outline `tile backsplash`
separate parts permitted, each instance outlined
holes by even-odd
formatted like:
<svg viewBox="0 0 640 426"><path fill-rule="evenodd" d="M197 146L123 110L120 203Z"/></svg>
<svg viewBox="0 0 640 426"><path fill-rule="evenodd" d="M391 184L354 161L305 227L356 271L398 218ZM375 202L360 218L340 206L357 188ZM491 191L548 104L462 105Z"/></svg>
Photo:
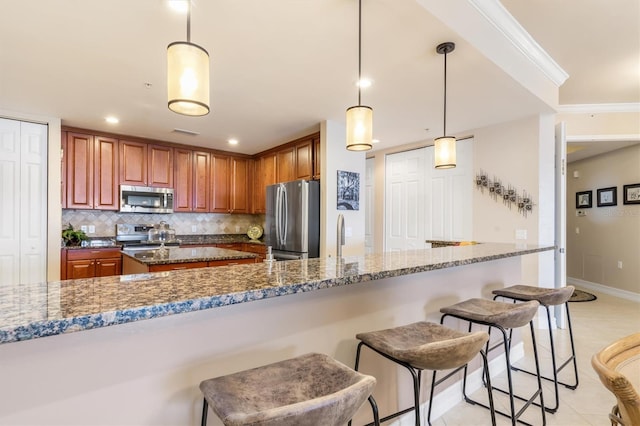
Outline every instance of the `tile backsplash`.
<svg viewBox="0 0 640 426"><path fill-rule="evenodd" d="M264 226L265 219L264 215L236 214L192 213L151 214L122 213L111 211L87 210L72 210L62 209L62 224L63 230L70 222L76 230L85 225L95 225L95 233L87 235L91 237L115 237L115 225L119 223L154 224L164 221L179 235L218 234L245 234L250 225L257 224ZM192 231L195 225L196 232Z"/></svg>

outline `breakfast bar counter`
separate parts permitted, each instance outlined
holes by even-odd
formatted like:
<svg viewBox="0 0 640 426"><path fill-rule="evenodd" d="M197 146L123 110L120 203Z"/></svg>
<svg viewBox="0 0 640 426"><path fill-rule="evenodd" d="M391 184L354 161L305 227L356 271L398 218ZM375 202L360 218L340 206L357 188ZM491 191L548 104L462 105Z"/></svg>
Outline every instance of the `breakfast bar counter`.
<svg viewBox="0 0 640 426"><path fill-rule="evenodd" d="M528 256L553 257L554 246L525 246L510 244L487 243L474 245L346 257L297 260L54 282L0 288L0 374L5 385L0 386L0 424L87 424L92 418L111 425L197 425L202 401L197 387L200 380L261 365L312 351L325 353L350 366L354 361L356 333L423 320L439 320L439 308L470 297L490 297L491 291L521 281L521 260ZM382 406L404 404L384 384L376 398ZM389 376L388 370L365 358L362 363L374 375Z"/></svg>

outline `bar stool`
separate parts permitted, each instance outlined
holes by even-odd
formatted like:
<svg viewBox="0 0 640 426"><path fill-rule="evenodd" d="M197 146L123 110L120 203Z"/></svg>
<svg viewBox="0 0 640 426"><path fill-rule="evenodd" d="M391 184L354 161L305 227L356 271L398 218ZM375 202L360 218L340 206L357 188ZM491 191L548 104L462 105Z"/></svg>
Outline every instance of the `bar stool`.
<svg viewBox="0 0 640 426"><path fill-rule="evenodd" d="M481 354L484 367L483 371L488 372L486 355L481 349L489 339L489 335L485 332L481 331L470 333L462 332L434 323L423 321L388 329L357 334L356 338L360 340L357 349L355 365L355 370L358 370L361 351L362 346L366 346L382 356L406 368L412 374L415 405L382 418L379 422L383 422L415 410L415 425L420 426L420 386L422 370L433 370L433 375L427 417L427 423L431 426L430 419L435 386L441 383L463 368L465 372L464 377L466 381L466 371L467 365L477 354ZM436 381L436 370L455 370ZM489 404L493 408L493 400L489 377L487 375ZM495 415L492 409L491 414L492 424L495 425Z"/></svg>
<svg viewBox="0 0 640 426"><path fill-rule="evenodd" d="M545 307L546 311L549 334L553 372L553 378L542 376L540 378L553 382L555 391L555 405L552 407L544 407L548 412L555 413L559 406L559 396L558 383L572 390L576 389L578 385L578 372L574 342L568 302L574 291L574 286L567 286L563 288L542 288L533 286L521 285L515 285L507 288L494 290L492 293L495 295L494 300L500 297L511 299L515 301L524 301L537 300L541 305ZM571 356L558 367L557 364L553 334L550 307L564 304L566 313L571 346ZM573 362L575 384L568 384L558 380L558 373L571 362ZM531 375L536 375L533 372L515 367L511 368L515 370L523 372Z"/></svg>
<svg viewBox="0 0 640 426"><path fill-rule="evenodd" d="M302 356L220 377L209 379L200 383L200 388L204 396L201 426L206 426L209 405L226 426L250 425L255 426L342 425L351 419L367 398L372 406L375 425L379 425L376 405L371 393L377 380L373 377L361 374L326 355L315 353L311 353Z"/></svg>
<svg viewBox="0 0 640 426"><path fill-rule="evenodd" d="M535 336L533 324L533 320L539 306L539 302L531 301L515 304L477 298L474 298L440 309L442 314L441 321L443 325L445 317L449 316L469 322L469 332L474 324L489 326L489 335L493 327L500 330L504 339L490 348L487 341L486 353L503 346L505 351L508 391L496 387L492 388L508 395L510 404L510 414L497 410L495 412L511 419L512 425L516 426L516 422L526 423L519 419L529 406L533 404L536 398L539 398L539 404L541 408L542 424L546 424L544 404ZM534 355L538 388L528 399L515 394L513 388L510 357L511 335L507 335L507 330L523 327L529 323L531 334ZM517 413L515 409L515 398L526 403ZM468 402L474 403L489 409L486 405L468 398ZM492 386L487 382L487 388ZM466 388L462 390L466 394ZM491 376L487 372L486 376Z"/></svg>

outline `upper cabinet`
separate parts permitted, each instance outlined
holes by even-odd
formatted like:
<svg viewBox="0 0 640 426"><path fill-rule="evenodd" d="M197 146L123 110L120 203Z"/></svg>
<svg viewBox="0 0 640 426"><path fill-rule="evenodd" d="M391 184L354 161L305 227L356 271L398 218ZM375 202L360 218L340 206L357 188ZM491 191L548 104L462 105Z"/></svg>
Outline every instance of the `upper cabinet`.
<svg viewBox="0 0 640 426"><path fill-rule="evenodd" d="M64 180L66 188L63 207L73 209L92 209L115 210L119 208L118 197L118 140L101 136L97 136L72 132L64 132L66 139L64 144L65 176Z"/></svg>
<svg viewBox="0 0 640 426"><path fill-rule="evenodd" d="M173 164L174 148L160 145L149 145L147 150L148 154L148 163L147 167L148 173L148 186L157 187L163 187L170 188L174 187L173 170L174 169Z"/></svg>
<svg viewBox="0 0 640 426"><path fill-rule="evenodd" d="M251 196L249 182L252 163L252 159L218 154L213 154L211 162L212 189L211 204L211 212L218 213L251 213Z"/></svg>
<svg viewBox="0 0 640 426"><path fill-rule="evenodd" d="M137 142L122 140L120 142L120 185L127 185L147 186L147 152L148 144Z"/></svg>
<svg viewBox="0 0 640 426"><path fill-rule="evenodd" d="M62 128L62 161L62 207L72 209L119 209L119 185L130 185L174 188L174 212L250 213L265 213L266 187L272 184L300 179L310 180L320 178L319 133L301 138L253 157L249 156L152 141L121 139L72 128Z"/></svg>
<svg viewBox="0 0 640 426"><path fill-rule="evenodd" d="M148 144L141 142L137 142L122 140L120 142L120 184L131 185L159 187L173 187L173 162L174 148L161 145Z"/></svg>

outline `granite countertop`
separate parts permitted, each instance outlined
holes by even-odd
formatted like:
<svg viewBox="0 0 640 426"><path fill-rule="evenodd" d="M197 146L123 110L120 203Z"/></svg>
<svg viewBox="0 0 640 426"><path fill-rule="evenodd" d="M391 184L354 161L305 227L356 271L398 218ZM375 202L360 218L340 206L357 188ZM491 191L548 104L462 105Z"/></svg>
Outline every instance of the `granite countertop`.
<svg viewBox="0 0 640 426"><path fill-rule="evenodd" d="M252 240L245 234L206 234L202 235L177 235L176 238L181 241L181 245L210 244L241 243L264 244L264 242L260 240Z"/></svg>
<svg viewBox="0 0 640 426"><path fill-rule="evenodd" d="M340 261L334 258L307 259L187 270L8 286L0 287L0 343L8 343L126 323L135 321L212 308L398 276L465 265L551 250L555 247L549 246L486 243L476 245L373 254L360 256L346 257Z"/></svg>
<svg viewBox="0 0 640 426"><path fill-rule="evenodd" d="M212 247L198 247L188 248L166 247L165 250L157 249L138 251L132 251L122 250L123 255L131 258L145 265L159 265L196 262L253 258L259 257L259 255L252 253Z"/></svg>

